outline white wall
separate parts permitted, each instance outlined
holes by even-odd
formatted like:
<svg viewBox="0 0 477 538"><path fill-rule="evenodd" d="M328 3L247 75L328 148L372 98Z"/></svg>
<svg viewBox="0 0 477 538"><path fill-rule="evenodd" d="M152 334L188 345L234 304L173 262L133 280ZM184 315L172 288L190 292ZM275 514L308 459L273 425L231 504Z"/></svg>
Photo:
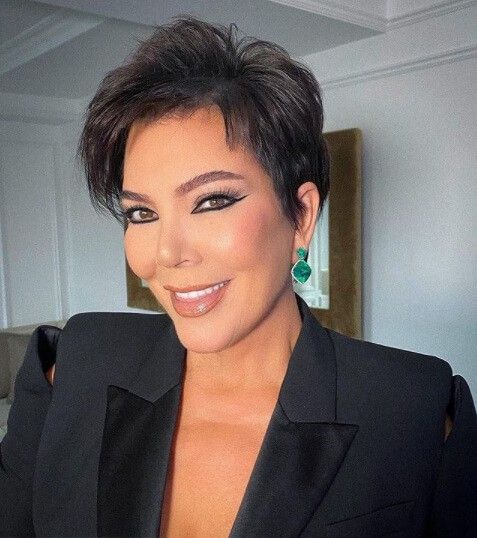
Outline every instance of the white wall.
<svg viewBox="0 0 477 538"><path fill-rule="evenodd" d="M91 207L82 173L74 169L74 159L80 124L79 120L70 125L49 125L26 122L0 121L0 328L67 318L80 311L140 311L126 307L126 285L121 226L113 220L98 216Z"/></svg>
<svg viewBox="0 0 477 538"><path fill-rule="evenodd" d="M90 201L85 178L79 163L74 160L81 127L79 120L73 124L58 126L64 146L63 164L65 172L63 176L63 186L65 194L67 237L67 271L69 278L70 315L84 311L108 311L141 312L146 311L127 307L126 278L126 269L123 242L123 230L121 224L112 217L96 213Z"/></svg>
<svg viewBox="0 0 477 538"><path fill-rule="evenodd" d="M124 266L121 241L121 227L110 219L98 216L93 210L89 198L84 177L74 160L79 133L79 124L64 125L59 128L63 134L64 148L65 187L68 220L67 267L70 286L69 294L71 315L80 311L107 310L127 310L126 301Z"/></svg>
<svg viewBox="0 0 477 538"><path fill-rule="evenodd" d="M35 125L11 122L0 122L0 223L2 254L1 285L2 297L1 303L2 326L14 325L61 318L63 313L58 257L57 215L56 210L55 164L57 149L54 127L46 125Z"/></svg>
<svg viewBox="0 0 477 538"><path fill-rule="evenodd" d="M325 130L330 131L358 126L363 133L363 294L364 339L438 356L451 363L455 372L465 376L477 396L477 251L476 247L477 153L477 102L475 95L477 80L476 38L471 48L470 21L477 22L477 10L469 10L429 21L361 42L351 64L348 46L305 58L320 80L320 72L324 79ZM421 37L412 57L408 37L413 34ZM445 50L453 50L457 45L468 50L459 55L445 56ZM400 45L408 51L406 62L396 56L396 50ZM438 42L430 38L437 34L441 36ZM334 72L330 56L336 62ZM352 76L346 77L346 68Z"/></svg>
<svg viewBox="0 0 477 538"><path fill-rule="evenodd" d="M327 91L324 99L328 112L326 130L337 130L352 126L363 130L363 261L364 337L369 340L437 355L449 361L458 373L465 375L477 394L477 330L476 227L477 143L475 85L477 60L473 58L421 71Z"/></svg>

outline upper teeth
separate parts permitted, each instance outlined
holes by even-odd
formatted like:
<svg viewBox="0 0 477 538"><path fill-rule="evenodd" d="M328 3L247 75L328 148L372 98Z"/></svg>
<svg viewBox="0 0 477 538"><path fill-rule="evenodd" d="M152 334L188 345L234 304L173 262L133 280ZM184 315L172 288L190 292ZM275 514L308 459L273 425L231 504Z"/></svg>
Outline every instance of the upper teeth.
<svg viewBox="0 0 477 538"><path fill-rule="evenodd" d="M180 298L195 298L207 295L212 293L217 290L221 287L224 286L225 282L222 282L218 284L208 288L201 290L194 291L182 293L180 292L175 292L176 296Z"/></svg>

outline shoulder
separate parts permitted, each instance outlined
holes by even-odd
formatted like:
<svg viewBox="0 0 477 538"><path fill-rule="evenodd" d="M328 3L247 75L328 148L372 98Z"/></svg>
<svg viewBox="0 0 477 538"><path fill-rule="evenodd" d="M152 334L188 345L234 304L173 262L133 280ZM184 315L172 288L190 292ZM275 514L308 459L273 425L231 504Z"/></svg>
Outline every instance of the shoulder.
<svg viewBox="0 0 477 538"><path fill-rule="evenodd" d="M376 405L391 405L396 408L420 410L431 409L440 412L447 407L453 384L453 369L447 361L439 357L352 338L328 329L335 351L337 366L338 382L343 392L365 398Z"/></svg>
<svg viewBox="0 0 477 538"><path fill-rule="evenodd" d="M433 374L434 377L448 379L452 376L452 368L446 360L435 356L404 349L352 338L332 330L327 330L333 343L337 357L344 363L352 363L356 368L375 369L405 376L426 375Z"/></svg>
<svg viewBox="0 0 477 538"><path fill-rule="evenodd" d="M84 312L76 314L69 318L61 333L61 343L72 343L82 346L88 346L92 344L101 346L103 342L109 345L119 344L134 345L153 334L156 339L171 327L172 322L168 315L160 314L149 314L114 312Z"/></svg>
<svg viewBox="0 0 477 538"><path fill-rule="evenodd" d="M120 333L126 330L143 329L147 330L156 327L168 327L171 323L169 316L162 314L155 314L119 312L81 312L70 317L62 330L63 333L96 334L100 332L112 334L113 333Z"/></svg>
<svg viewBox="0 0 477 538"><path fill-rule="evenodd" d="M55 382L60 369L72 376L77 375L78 379L90 374L93 368L95 375L102 375L107 372L129 368L149 354L161 339L171 332L172 322L169 316L161 314L150 314L111 312L83 312L71 316L63 328L55 330L55 340L50 339L48 354L55 357ZM48 326L41 326L36 330L41 334L49 330ZM46 350L38 350L42 359Z"/></svg>

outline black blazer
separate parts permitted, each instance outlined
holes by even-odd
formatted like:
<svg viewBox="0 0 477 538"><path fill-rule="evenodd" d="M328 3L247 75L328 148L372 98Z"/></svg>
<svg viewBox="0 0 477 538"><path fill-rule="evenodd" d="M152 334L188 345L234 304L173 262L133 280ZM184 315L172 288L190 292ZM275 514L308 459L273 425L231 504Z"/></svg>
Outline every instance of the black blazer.
<svg viewBox="0 0 477 538"><path fill-rule="evenodd" d="M296 295L304 325L294 348L269 425L232 529L232 537L428 537L450 537L477 536L477 422L475 409L468 385L461 376L454 376L448 363L438 358L357 340L326 329L317 322L305 302ZM123 313L83 313L72 316L63 330L44 325L33 333L23 365L18 373L7 433L1 445L0 486L0 536L86 537L93 536L157 536L168 462L180 398L185 352L167 315ZM446 408L454 419L454 428L444 444L444 423ZM50 386L43 373L56 360L55 386Z"/></svg>

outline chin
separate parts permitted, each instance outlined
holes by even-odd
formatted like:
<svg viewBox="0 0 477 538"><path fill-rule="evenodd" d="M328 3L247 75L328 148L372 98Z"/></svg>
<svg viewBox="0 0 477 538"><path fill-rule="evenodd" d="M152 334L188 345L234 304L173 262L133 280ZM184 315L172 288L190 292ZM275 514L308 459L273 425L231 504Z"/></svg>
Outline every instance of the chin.
<svg viewBox="0 0 477 538"><path fill-rule="evenodd" d="M181 330L176 324L175 326L178 337L182 345L188 350L198 354L208 354L220 352L230 346L231 344L230 340L223 334L217 335L217 328L210 332L206 331L202 329L196 333L188 329Z"/></svg>

